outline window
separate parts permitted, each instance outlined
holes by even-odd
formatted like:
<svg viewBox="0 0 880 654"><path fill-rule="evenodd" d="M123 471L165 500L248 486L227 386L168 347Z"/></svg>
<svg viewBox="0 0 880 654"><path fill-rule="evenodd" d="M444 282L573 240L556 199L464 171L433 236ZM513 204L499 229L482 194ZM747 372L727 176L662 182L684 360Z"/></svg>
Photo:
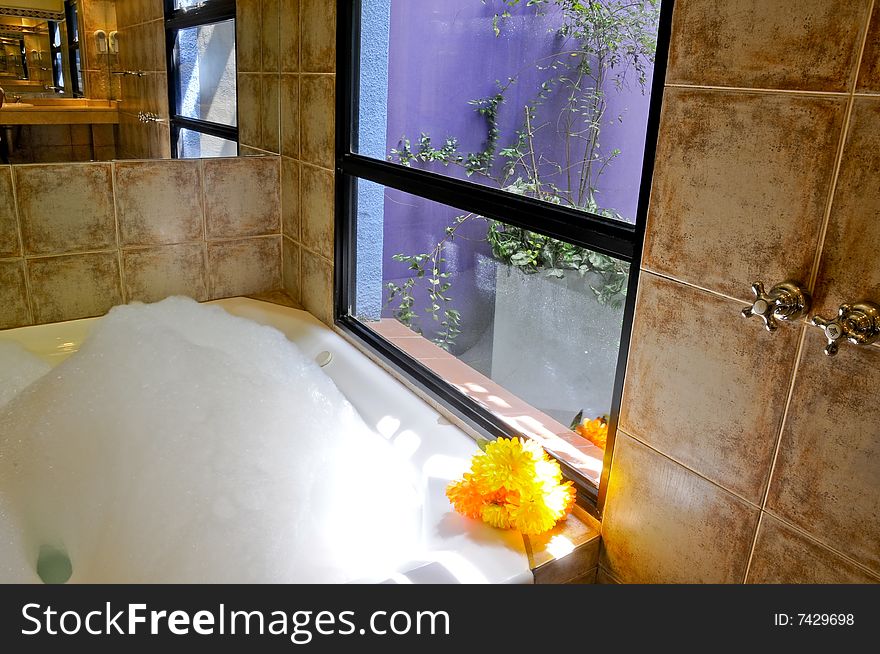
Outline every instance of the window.
<svg viewBox="0 0 880 654"><path fill-rule="evenodd" d="M53 82L57 93L64 93L66 89L63 71L63 55L62 50L63 36L60 22L48 21L50 53Z"/></svg>
<svg viewBox="0 0 880 654"><path fill-rule="evenodd" d="M234 156L238 154L237 97L235 41L236 31L235 27L236 5L235 0L165 0L166 29L172 156L191 158Z"/></svg>
<svg viewBox="0 0 880 654"><path fill-rule="evenodd" d="M65 0L65 10L67 30L67 46L71 72L70 88L73 97L82 98L85 94L85 88L83 74L83 64L81 56L79 34L79 13L77 0ZM53 51L53 69L55 56Z"/></svg>
<svg viewBox="0 0 880 654"><path fill-rule="evenodd" d="M338 80L336 324L367 344L402 373L486 436L525 435L542 443L577 485L583 502L599 511L620 404L658 124L672 4L655 0L568 1L469 0L423 3L400 0L355 0L340 3Z"/></svg>

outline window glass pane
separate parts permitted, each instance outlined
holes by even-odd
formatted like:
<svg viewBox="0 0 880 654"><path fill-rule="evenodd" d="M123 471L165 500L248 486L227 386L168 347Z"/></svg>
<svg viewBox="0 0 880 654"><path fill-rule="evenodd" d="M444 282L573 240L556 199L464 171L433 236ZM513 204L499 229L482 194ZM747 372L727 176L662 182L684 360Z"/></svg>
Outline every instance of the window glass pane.
<svg viewBox="0 0 880 654"><path fill-rule="evenodd" d="M174 5L174 9L186 9L194 7L198 7L200 5L206 4L206 0L175 0Z"/></svg>
<svg viewBox="0 0 880 654"><path fill-rule="evenodd" d="M235 44L235 20L221 22L183 29L178 32L176 46L179 64L178 80L179 114L188 117L233 126L237 123Z"/></svg>
<svg viewBox="0 0 880 654"><path fill-rule="evenodd" d="M588 422L609 414L621 336L628 269L627 263L367 181L358 179L355 316L519 430L532 436L596 483L601 469L602 449L570 427L578 415ZM580 431L589 436L583 424Z"/></svg>
<svg viewBox="0 0 880 654"><path fill-rule="evenodd" d="M77 48L77 50L73 51L74 57L74 61L75 73L77 80L78 88L81 93L84 89L84 84L82 66L80 52Z"/></svg>
<svg viewBox="0 0 880 654"><path fill-rule="evenodd" d="M191 130L180 128L178 140L178 158L187 158L233 157L237 156L238 146L237 142Z"/></svg>
<svg viewBox="0 0 880 654"><path fill-rule="evenodd" d="M358 150L361 154L421 168L634 223L635 219L645 141L660 0L627 0L516 2L509 0L445 0L441 2L413 2L409 0L362 0L361 61Z"/></svg>

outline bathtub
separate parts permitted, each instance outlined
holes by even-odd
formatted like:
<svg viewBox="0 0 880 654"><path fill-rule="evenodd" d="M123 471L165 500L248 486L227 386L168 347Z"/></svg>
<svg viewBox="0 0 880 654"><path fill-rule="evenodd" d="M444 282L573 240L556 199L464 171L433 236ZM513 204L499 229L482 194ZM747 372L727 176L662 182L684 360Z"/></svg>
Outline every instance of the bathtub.
<svg viewBox="0 0 880 654"><path fill-rule="evenodd" d="M422 491L422 519L418 558L403 566L390 577L382 575L360 581L375 583L534 583L522 538L518 533L501 531L461 517L453 512L444 493L446 485L464 471L470 458L478 449L474 441L345 340L307 312L246 298L234 298L212 302L228 312L278 329L308 356L316 360L367 422L406 455L419 480ZM15 341L54 365L74 353L100 317L67 322L0 331L0 340Z"/></svg>

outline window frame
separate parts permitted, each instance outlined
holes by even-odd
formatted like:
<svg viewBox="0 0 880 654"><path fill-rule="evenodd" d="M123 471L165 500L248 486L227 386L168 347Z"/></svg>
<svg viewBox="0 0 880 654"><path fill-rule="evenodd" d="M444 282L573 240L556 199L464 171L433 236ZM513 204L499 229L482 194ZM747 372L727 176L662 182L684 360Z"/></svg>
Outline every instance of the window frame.
<svg viewBox="0 0 880 654"><path fill-rule="evenodd" d="M70 70L70 82L71 98L85 98L85 89L80 87L80 79L82 76L83 86L86 82L83 68L82 51L80 47L82 30L78 21L81 13L79 3L75 0L65 0L64 4L66 24L67 42L66 46ZM71 25L76 25L76 29L70 29ZM77 54L81 55L77 64Z"/></svg>
<svg viewBox="0 0 880 654"><path fill-rule="evenodd" d="M335 326L379 356L393 371L439 402L478 433L490 438L521 435L519 432L473 400L458 392L454 387L354 318L357 217L356 179L362 179L564 241L628 262L630 267L605 454L598 488L584 479L571 466L559 460L565 476L576 484L579 505L598 518L603 511L619 416L633 321L664 89L674 0L662 1L644 154L635 224L631 224L438 174L360 155L356 151L359 92L361 0L338 0L337 25L336 150L336 196L333 313Z"/></svg>
<svg viewBox="0 0 880 654"><path fill-rule="evenodd" d="M238 34L237 29L236 0L208 0L191 9L175 8L175 0L164 0L167 78L168 84L169 120L172 158L179 158L179 137L181 129L209 135L235 142L237 154L240 154L239 130L238 125L234 126L184 116L179 113L180 99L178 94L179 90L180 68L179 61L175 54L175 45L179 30L231 20L234 20L235 39L236 45ZM236 46L236 77L238 68L237 60L238 52ZM236 95L239 87L236 82Z"/></svg>
<svg viewBox="0 0 880 654"><path fill-rule="evenodd" d="M66 84L59 84L59 77L63 78L63 53L64 45L55 46L52 36L53 30L57 32L60 40L61 36L61 31L60 22L49 20L47 22L49 30L50 54L51 65L53 81L53 85L60 89L62 93L66 91ZM56 63L56 55L60 55L62 59L61 66Z"/></svg>

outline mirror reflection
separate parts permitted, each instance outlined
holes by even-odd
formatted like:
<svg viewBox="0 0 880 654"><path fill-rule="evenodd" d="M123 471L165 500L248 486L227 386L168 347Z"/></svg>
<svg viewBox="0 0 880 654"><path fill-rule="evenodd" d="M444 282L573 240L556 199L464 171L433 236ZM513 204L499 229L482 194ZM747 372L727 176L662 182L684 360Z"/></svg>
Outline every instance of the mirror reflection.
<svg viewBox="0 0 880 654"><path fill-rule="evenodd" d="M277 11L260 11L261 1L207 0L1 0L0 15L0 160L14 164L131 159L216 157L263 153L239 141L239 122L253 123L258 116L239 116L237 42L266 39L266 20L278 21ZM267 103L250 98L245 107L259 106L263 112ZM278 34L277 23L268 33ZM261 74L279 71L258 69ZM264 123L262 132L273 129Z"/></svg>

